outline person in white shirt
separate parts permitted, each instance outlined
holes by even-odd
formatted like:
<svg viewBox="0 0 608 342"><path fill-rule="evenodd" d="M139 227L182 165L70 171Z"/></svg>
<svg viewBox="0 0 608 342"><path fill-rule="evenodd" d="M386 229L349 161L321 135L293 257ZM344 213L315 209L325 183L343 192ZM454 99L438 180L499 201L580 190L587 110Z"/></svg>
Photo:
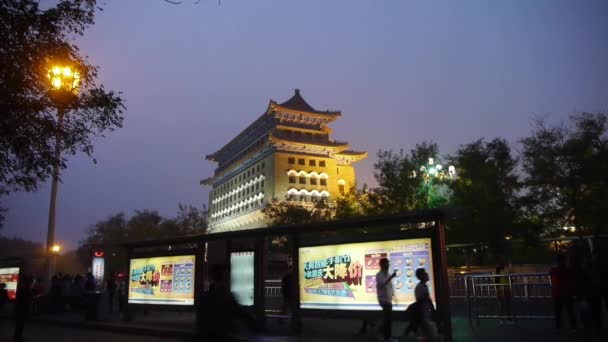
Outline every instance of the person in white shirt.
<svg viewBox="0 0 608 342"><path fill-rule="evenodd" d="M438 338L438 334L437 329L433 321L432 316L434 310L427 285L429 279L429 275L424 268L418 268L415 273L416 277L420 280L415 289L415 295L416 301L419 307L419 331L425 341L436 341Z"/></svg>
<svg viewBox="0 0 608 342"><path fill-rule="evenodd" d="M383 311L383 336L385 340L390 341L392 338L392 331L391 320L392 306L393 288L391 280L396 276L396 270L391 274L388 273L389 267L389 261L386 257L380 260L381 270L376 275L376 284L378 301Z"/></svg>

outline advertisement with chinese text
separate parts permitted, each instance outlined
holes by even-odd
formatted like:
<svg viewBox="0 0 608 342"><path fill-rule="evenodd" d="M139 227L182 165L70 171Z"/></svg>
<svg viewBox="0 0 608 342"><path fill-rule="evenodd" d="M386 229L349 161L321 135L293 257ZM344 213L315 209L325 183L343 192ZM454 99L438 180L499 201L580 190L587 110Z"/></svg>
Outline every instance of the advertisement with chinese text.
<svg viewBox="0 0 608 342"><path fill-rule="evenodd" d="M19 274L19 267L12 267L10 268L0 268L0 283L6 283L6 288L8 295L9 300L15 300Z"/></svg>
<svg viewBox="0 0 608 342"><path fill-rule="evenodd" d="M128 302L132 304L182 305L194 305L195 255L188 255L186 256L171 256L135 259L131 259L130 264L130 268Z"/></svg>
<svg viewBox="0 0 608 342"><path fill-rule="evenodd" d="M404 308L415 301L414 289L418 282L414 272L419 268L425 268L430 277L428 284L431 299L435 302L435 295L433 265L430 238L370 242L299 248L299 275L301 308L306 309L350 310L381 310L376 296L376 275L380 270L380 261L383 257L390 261L389 273L396 271L396 276L392 281L394 294L393 303L394 308Z"/></svg>

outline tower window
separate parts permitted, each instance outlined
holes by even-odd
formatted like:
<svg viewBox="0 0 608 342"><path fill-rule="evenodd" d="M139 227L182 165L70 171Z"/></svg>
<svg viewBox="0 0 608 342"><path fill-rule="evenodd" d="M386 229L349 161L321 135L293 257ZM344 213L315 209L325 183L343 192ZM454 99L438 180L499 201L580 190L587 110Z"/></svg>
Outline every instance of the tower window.
<svg viewBox="0 0 608 342"><path fill-rule="evenodd" d="M312 159L310 160L309 161L309 166L316 166L316 160Z"/></svg>
<svg viewBox="0 0 608 342"><path fill-rule="evenodd" d="M301 165L305 165L305 159L301 158L302 159L298 159L298 164Z"/></svg>
<svg viewBox="0 0 608 342"><path fill-rule="evenodd" d="M317 185L317 179L315 178L311 178L310 180L310 184L313 185Z"/></svg>
<svg viewBox="0 0 608 342"><path fill-rule="evenodd" d="M326 166L326 162L324 161L319 161L319 166L321 167L325 167Z"/></svg>
<svg viewBox="0 0 608 342"><path fill-rule="evenodd" d="M289 176L289 183L294 184L296 183L296 177L294 176Z"/></svg>
<svg viewBox="0 0 608 342"><path fill-rule="evenodd" d="M288 160L288 164L295 164L295 158L293 157L289 157Z"/></svg>
<svg viewBox="0 0 608 342"><path fill-rule="evenodd" d="M323 186L327 186L327 180L325 179L320 179L320 185Z"/></svg>
<svg viewBox="0 0 608 342"><path fill-rule="evenodd" d="M339 190L340 194L344 194L345 190L345 186L343 184L339 184Z"/></svg>
<svg viewBox="0 0 608 342"><path fill-rule="evenodd" d="M306 177L299 177L299 184L306 184Z"/></svg>

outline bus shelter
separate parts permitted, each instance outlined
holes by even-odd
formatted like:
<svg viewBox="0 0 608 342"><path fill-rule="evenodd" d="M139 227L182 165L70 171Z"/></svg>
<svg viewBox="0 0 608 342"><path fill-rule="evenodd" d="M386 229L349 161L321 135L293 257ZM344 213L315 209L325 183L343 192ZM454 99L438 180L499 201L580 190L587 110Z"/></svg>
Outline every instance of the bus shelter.
<svg viewBox="0 0 608 342"><path fill-rule="evenodd" d="M205 234L156 240L131 242L125 244L129 272L126 276L128 285L127 313L143 309L182 310L195 310L198 297L208 288L210 268L220 264L230 273L230 287L239 304L251 310L260 326L264 327L273 310L269 288L280 289L280 280L289 276L295 290L290 298L292 311L290 317L292 329L297 333L302 325L302 318L314 316L370 319L377 316L381 309L377 302L375 280L381 258L388 258L391 272L396 272L397 276L393 281L395 295L393 311L402 311L415 300L414 289L418 281L415 277L416 268L424 268L430 276L429 291L438 313L442 335L451 341L451 328L445 234L446 221L455 216L454 212L443 210L426 210L400 213L396 215L353 219L310 224L265 227L256 229Z"/></svg>

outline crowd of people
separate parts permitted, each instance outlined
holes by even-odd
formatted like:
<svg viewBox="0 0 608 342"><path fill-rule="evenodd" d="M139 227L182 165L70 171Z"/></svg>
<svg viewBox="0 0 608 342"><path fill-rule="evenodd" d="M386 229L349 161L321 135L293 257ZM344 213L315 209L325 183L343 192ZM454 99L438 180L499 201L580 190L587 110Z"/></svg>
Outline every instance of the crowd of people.
<svg viewBox="0 0 608 342"><path fill-rule="evenodd" d="M565 310L568 317L569 325L572 330L578 329L580 322L586 335L599 334L602 327L603 315L603 307L608 311L608 272L606 261L601 259L597 250L590 255L582 258L575 254L567 256L563 255L558 255L556 264L550 269L551 285L554 306L555 326L558 330L562 328L563 314Z"/></svg>
<svg viewBox="0 0 608 342"><path fill-rule="evenodd" d="M58 273L51 278L50 286L47 286L43 277L33 277L21 274L18 281L15 305L15 328L14 337L15 341L21 341L26 320L32 314L63 312L69 311L74 312L83 311L92 305L91 297L86 294L99 293L95 291L106 291L108 300L108 311L113 312L114 302L118 298L119 309L122 313L123 303L127 294L125 278L110 277L104 284L98 284L90 271L86 276L78 275L72 276L68 274ZM6 294L5 287L0 285L0 310L4 307L8 300L3 299Z"/></svg>

